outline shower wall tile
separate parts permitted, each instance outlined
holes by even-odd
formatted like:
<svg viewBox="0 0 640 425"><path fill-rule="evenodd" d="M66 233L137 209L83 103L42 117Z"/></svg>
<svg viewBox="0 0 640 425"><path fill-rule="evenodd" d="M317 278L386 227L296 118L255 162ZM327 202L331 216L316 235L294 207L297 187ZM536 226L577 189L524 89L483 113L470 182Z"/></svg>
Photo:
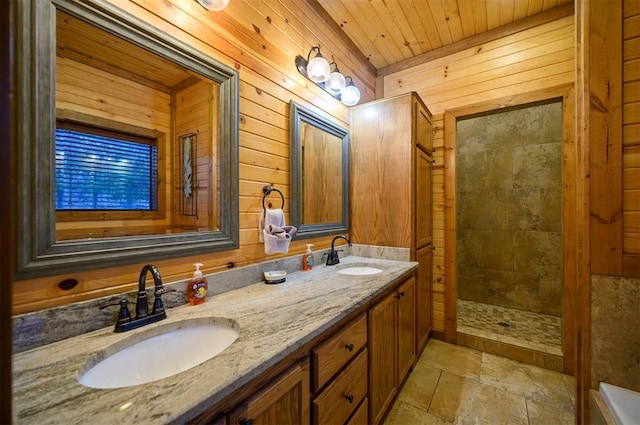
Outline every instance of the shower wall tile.
<svg viewBox="0 0 640 425"><path fill-rule="evenodd" d="M538 142L540 135L540 125L541 111L539 106L512 110L500 113L489 115L481 118L486 119L487 135L487 145L516 146L520 146Z"/></svg>
<svg viewBox="0 0 640 425"><path fill-rule="evenodd" d="M488 270L489 279L488 296L489 304L506 307L535 312L540 312L539 283L535 274L529 273L506 271Z"/></svg>
<svg viewBox="0 0 640 425"><path fill-rule="evenodd" d="M550 278L540 278L539 285L540 313L561 317L562 315L562 281L560 275L554 279Z"/></svg>
<svg viewBox="0 0 640 425"><path fill-rule="evenodd" d="M484 268L459 267L457 278L458 282L457 293L458 299L467 300L504 307L514 308L536 312L540 311L539 283L536 276L532 274L509 271L491 270Z"/></svg>
<svg viewBox="0 0 640 425"><path fill-rule="evenodd" d="M549 232L515 232L515 250L514 257L517 271L534 273L543 278L556 277L561 275L562 267L562 234Z"/></svg>
<svg viewBox="0 0 640 425"><path fill-rule="evenodd" d="M540 143L562 143L563 131L563 123L562 102L556 102L550 104L542 105L541 107L540 139Z"/></svg>
<svg viewBox="0 0 640 425"><path fill-rule="evenodd" d="M593 275L591 281L591 387L596 389L599 382L605 382L618 386L640 392L640 333L638 329L638 322L640 315L640 278L629 278Z"/></svg>
<svg viewBox="0 0 640 425"><path fill-rule="evenodd" d="M541 213L540 218L540 231L557 232L562 232L562 227L563 223L562 218L562 208L563 202L562 187L554 189L548 189L540 190Z"/></svg>
<svg viewBox="0 0 640 425"><path fill-rule="evenodd" d="M457 200L459 213L458 220L458 228L476 229L521 230L540 230L541 198L539 190L493 190L485 191L461 192Z"/></svg>
<svg viewBox="0 0 640 425"><path fill-rule="evenodd" d="M512 154L511 149L499 149L487 150L484 146L481 150L473 150L469 148L462 151L458 151L456 156L457 168L467 170L465 173L457 173L457 185L458 189L466 192L485 190L511 190L513 186ZM492 171L487 172L488 168Z"/></svg>
<svg viewBox="0 0 640 425"><path fill-rule="evenodd" d="M543 144L522 146L513 148L513 179L514 189L530 189L534 188L539 189L558 188L562 187L562 163L560 159L562 158L562 144L558 143L552 144Z"/></svg>
<svg viewBox="0 0 640 425"><path fill-rule="evenodd" d="M489 292L487 289L489 286L489 275L486 269L482 268L465 267L459 265L457 269L457 296L458 300L471 300L485 304L489 304Z"/></svg>
<svg viewBox="0 0 640 425"><path fill-rule="evenodd" d="M457 138L456 145L457 150L464 149L470 145L486 145L487 131L486 122L482 120L471 118L473 119L463 119L458 121L456 127Z"/></svg>
<svg viewBox="0 0 640 425"><path fill-rule="evenodd" d="M513 235L511 231L487 230L458 229L458 267L471 267L484 268L488 270L514 270L515 260L515 247Z"/></svg>

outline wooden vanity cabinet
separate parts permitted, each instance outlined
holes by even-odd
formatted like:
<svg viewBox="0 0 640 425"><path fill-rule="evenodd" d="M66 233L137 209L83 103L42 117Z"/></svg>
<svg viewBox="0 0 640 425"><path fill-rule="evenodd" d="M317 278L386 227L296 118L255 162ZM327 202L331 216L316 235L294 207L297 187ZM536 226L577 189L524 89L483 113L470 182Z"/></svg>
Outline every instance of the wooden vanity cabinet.
<svg viewBox="0 0 640 425"><path fill-rule="evenodd" d="M311 384L314 395L311 405L311 424L331 424L360 423L362 414L361 406L366 403L368 384L367 315L363 314L334 334L328 339L311 350Z"/></svg>
<svg viewBox="0 0 640 425"><path fill-rule="evenodd" d="M377 424L383 419L395 398L399 387L409 372L415 361L415 296L416 282L415 278L411 277L397 287L387 296L372 307L369 311L369 383L370 423Z"/></svg>
<svg viewBox="0 0 640 425"><path fill-rule="evenodd" d="M280 375L273 381L258 391L240 404L227 415L227 423L235 425L261 425L304 424L309 423L309 376L308 361L306 360L295 365Z"/></svg>

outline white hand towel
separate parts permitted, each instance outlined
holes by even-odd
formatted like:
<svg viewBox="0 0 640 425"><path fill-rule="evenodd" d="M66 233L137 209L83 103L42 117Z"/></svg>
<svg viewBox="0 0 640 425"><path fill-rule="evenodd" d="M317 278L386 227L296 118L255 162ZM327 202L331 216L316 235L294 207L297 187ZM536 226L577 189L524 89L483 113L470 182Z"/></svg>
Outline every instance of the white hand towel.
<svg viewBox="0 0 640 425"><path fill-rule="evenodd" d="M284 213L282 209L265 209L260 217L259 227L259 231L260 235L259 238L261 243L265 243L264 242L263 232L268 225L273 225L279 227L285 227L285 220Z"/></svg>
<svg viewBox="0 0 640 425"><path fill-rule="evenodd" d="M284 223L284 213L282 209L275 209L271 210L265 210L261 216L259 225L260 237L260 241L265 244L265 254L284 253L288 253L288 249L291 241L292 236L296 233L297 229L293 226L286 226Z"/></svg>

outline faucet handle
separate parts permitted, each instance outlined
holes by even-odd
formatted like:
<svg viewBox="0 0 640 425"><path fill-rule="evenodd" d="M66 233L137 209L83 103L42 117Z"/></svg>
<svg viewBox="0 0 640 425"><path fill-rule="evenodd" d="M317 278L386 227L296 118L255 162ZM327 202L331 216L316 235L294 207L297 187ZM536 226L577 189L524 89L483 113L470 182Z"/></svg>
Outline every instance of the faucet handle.
<svg viewBox="0 0 640 425"><path fill-rule="evenodd" d="M128 307L128 300L122 299L117 303L112 303L104 305L99 307L100 310L110 306L119 305L120 307L117 320L116 325L117 326L131 321L131 316Z"/></svg>
<svg viewBox="0 0 640 425"><path fill-rule="evenodd" d="M154 293L155 297L152 311L152 315L164 313L164 306L161 297L161 295L169 292L174 292L177 290L175 289L168 289L161 287L157 287Z"/></svg>

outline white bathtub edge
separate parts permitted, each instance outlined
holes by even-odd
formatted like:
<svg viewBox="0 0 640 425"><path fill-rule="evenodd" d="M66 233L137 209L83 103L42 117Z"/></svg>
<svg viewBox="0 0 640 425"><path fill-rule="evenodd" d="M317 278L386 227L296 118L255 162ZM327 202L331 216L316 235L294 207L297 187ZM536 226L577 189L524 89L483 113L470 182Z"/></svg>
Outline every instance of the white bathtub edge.
<svg viewBox="0 0 640 425"><path fill-rule="evenodd" d="M640 424L640 393L602 382L599 385L599 391L604 401L608 407L617 425L636 425Z"/></svg>

